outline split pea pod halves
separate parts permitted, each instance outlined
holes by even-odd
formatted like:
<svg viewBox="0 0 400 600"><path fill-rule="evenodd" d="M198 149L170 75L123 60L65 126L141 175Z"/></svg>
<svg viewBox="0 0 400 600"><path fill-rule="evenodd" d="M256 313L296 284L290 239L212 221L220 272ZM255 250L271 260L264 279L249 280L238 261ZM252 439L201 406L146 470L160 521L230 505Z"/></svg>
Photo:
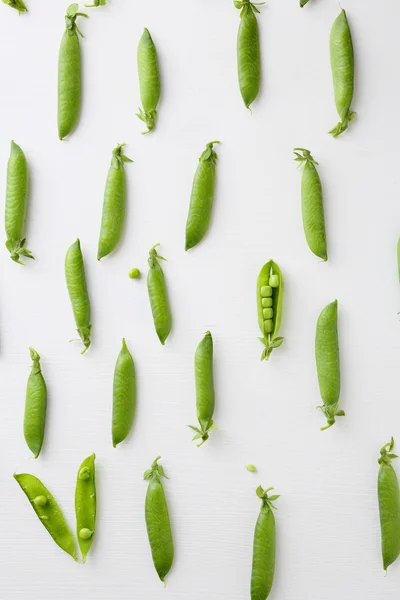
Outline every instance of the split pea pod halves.
<svg viewBox="0 0 400 600"><path fill-rule="evenodd" d="M83 355L89 347L91 343L90 303L87 288L84 264L79 239L77 239L70 247L67 252L65 260L65 273L68 291L78 332L84 346Z"/></svg>
<svg viewBox="0 0 400 600"><path fill-rule="evenodd" d="M86 557L92 544L95 531L96 513L96 492L95 469L95 454L92 454L84 460L80 466L78 473L75 494L76 529L79 546L82 554L82 562L86 563Z"/></svg>
<svg viewBox="0 0 400 600"><path fill-rule="evenodd" d="M149 267L147 282L149 298L153 316L154 325L158 336L163 346L171 330L172 324L172 317L169 302L168 294L164 274L158 260L166 260L158 254L155 248L160 244L156 244L150 251L148 261Z"/></svg>
<svg viewBox="0 0 400 600"><path fill-rule="evenodd" d="M344 411L338 409L340 393L340 371L339 348L337 322L337 299L324 308L320 314L317 322L315 344L315 353L319 387L323 405L319 406L327 419L327 426L320 428L324 430L332 426L335 422L335 416L345 416Z"/></svg>
<svg viewBox="0 0 400 600"><path fill-rule="evenodd" d="M274 507L272 502L277 499L279 495L268 496L268 492L274 488L269 488L265 490L260 486L256 490L257 496L261 499L262 504L255 528L253 547L253 555L251 579L251 600L266 600L271 590L273 583L275 567L276 541L276 535L275 518L273 512Z"/></svg>
<svg viewBox="0 0 400 600"><path fill-rule="evenodd" d="M162 466L158 464L159 457L158 456L152 464L151 468L144 473L144 479L149 481L145 502L145 517L148 536L150 546L154 565L159 577L163 583L172 566L174 557L174 549L169 515L167 503L161 477L166 477Z"/></svg>
<svg viewBox="0 0 400 600"><path fill-rule="evenodd" d="M337 137L343 133L348 127L349 122L354 119L355 113L350 110L353 97L354 85L354 57L351 33L346 14L343 8L334 22L331 30L330 39L330 56L336 108L341 121L329 132L333 137Z"/></svg>
<svg viewBox="0 0 400 600"><path fill-rule="evenodd" d="M124 143L119 145L113 150L111 164L108 173L104 195L103 208L97 258L100 260L113 251L119 242L122 234L125 217L126 193L126 182L124 166L124 162L133 162L122 151L125 145Z"/></svg>
<svg viewBox="0 0 400 600"><path fill-rule="evenodd" d="M198 244L205 236L209 228L214 200L215 186L217 155L213 148L213 144L219 144L219 141L214 141L207 144L206 148L200 156L193 182L188 216L186 226L186 235L185 250L192 248Z"/></svg>
<svg viewBox="0 0 400 600"><path fill-rule="evenodd" d="M141 100L143 108L139 108L139 113L136 115L144 122L148 129L145 133L150 133L155 127L157 116L157 106L159 101L161 88L157 52L153 41L148 29L145 28L138 45L137 58L139 81Z"/></svg>
<svg viewBox="0 0 400 600"><path fill-rule="evenodd" d="M213 376L213 341L211 333L208 331L203 338L196 349L194 362L195 370L196 402L197 416L200 427L193 426L189 426L195 433L193 440L201 440L198 446L200 447L204 442L208 440L210 432L216 429L213 423L213 416L215 404L214 379Z"/></svg>
<svg viewBox="0 0 400 600"><path fill-rule="evenodd" d="M83 37L76 23L77 16L87 17L86 14L79 12L79 8L78 4L74 3L67 8L65 19L65 30L61 42L59 51L58 72L58 132L60 140L64 139L67 135L71 133L78 123L80 113L81 101L81 64L80 43L78 34Z"/></svg>
<svg viewBox="0 0 400 600"><path fill-rule="evenodd" d="M257 8L257 6L265 3L253 3L248 0L234 1L235 7L241 10L240 15L241 19L238 32L237 43L237 55L238 75L240 91L246 108L249 108L259 93L261 77L259 32L256 14L260 12Z"/></svg>
<svg viewBox="0 0 400 600"><path fill-rule="evenodd" d="M257 280L257 306L259 327L263 336L260 340L263 344L264 348L261 356L261 360L268 360L271 354L273 349L279 347L283 341L284 337L277 337L281 322L284 290L283 279L280 269L274 261L270 259L262 268Z"/></svg>
<svg viewBox="0 0 400 600"><path fill-rule="evenodd" d="M301 148L294 148L295 158L294 160L304 165L301 186L302 209L303 227L307 242L312 252L325 261L328 259L326 239L322 187L320 179L316 166L318 164L311 155L309 150Z"/></svg>
<svg viewBox="0 0 400 600"><path fill-rule="evenodd" d="M39 354L32 348L30 348L30 355L33 362L31 372L28 379L26 394L24 421L24 436L26 442L36 459L39 455L42 447L44 436L46 415L47 403L47 393L46 384L41 369Z"/></svg>
<svg viewBox="0 0 400 600"><path fill-rule="evenodd" d="M42 523L58 546L72 557L76 562L75 541L73 535L68 526L58 504L52 495L39 479L32 475L23 473L24 474L14 474L14 477L29 500L35 512Z"/></svg>
<svg viewBox="0 0 400 600"><path fill-rule="evenodd" d="M392 453L394 445L394 440L392 437L390 442L381 448L378 462L380 466L378 474L378 497L381 532L381 544L383 567L386 570L398 557L400 553L400 495L398 478L391 464L391 460L398 457Z"/></svg>
<svg viewBox="0 0 400 600"><path fill-rule="evenodd" d="M122 341L122 347L117 360L114 371L113 392L112 432L112 441L114 448L126 438L130 431L133 423L136 407L136 375L134 362L124 339Z"/></svg>
<svg viewBox="0 0 400 600"><path fill-rule="evenodd" d="M6 203L5 210L5 228L7 237L6 246L10 253L11 259L20 264L24 264L20 259L21 256L33 259L34 258L30 251L25 247L26 239L24 236L25 223L29 191L29 174L28 165L24 153L20 147L12 141L7 170Z"/></svg>

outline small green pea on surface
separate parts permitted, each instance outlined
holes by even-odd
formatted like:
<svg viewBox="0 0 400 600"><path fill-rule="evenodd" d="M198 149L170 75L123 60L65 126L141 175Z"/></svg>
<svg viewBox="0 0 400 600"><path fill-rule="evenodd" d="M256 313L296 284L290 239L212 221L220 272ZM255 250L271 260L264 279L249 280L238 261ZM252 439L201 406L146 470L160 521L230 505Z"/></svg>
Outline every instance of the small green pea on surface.
<svg viewBox="0 0 400 600"><path fill-rule="evenodd" d="M246 467L247 471L254 473L258 470L257 469L255 465L253 464L247 464Z"/></svg>
<svg viewBox="0 0 400 600"><path fill-rule="evenodd" d="M128 274L130 279L137 279L141 277L141 273L139 269L137 268L132 268L129 272Z"/></svg>
<svg viewBox="0 0 400 600"><path fill-rule="evenodd" d="M2 0L3 2L4 3L12 8L16 9L20 13L24 12L28 12L28 10L25 4L22 0Z"/></svg>

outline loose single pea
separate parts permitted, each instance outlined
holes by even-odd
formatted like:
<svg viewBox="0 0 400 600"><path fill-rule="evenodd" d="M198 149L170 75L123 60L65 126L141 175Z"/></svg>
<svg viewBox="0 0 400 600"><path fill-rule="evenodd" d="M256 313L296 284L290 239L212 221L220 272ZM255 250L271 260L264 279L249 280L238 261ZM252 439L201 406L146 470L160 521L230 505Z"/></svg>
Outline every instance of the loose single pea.
<svg viewBox="0 0 400 600"><path fill-rule="evenodd" d="M394 441L393 436L390 442L381 448L378 462L380 466L378 476L378 497L381 532L381 544L383 567L385 571L398 557L400 553L400 495L398 478L391 464L392 459L397 458L397 455L393 454Z"/></svg>
<svg viewBox="0 0 400 600"><path fill-rule="evenodd" d="M29 171L27 162L23 150L12 140L7 169L6 201L5 212L5 228L7 237L6 246L10 253L11 259L20 264L24 264L20 259L21 256L34 259L30 251L25 247L26 239L24 236L25 223L29 192Z"/></svg>
<svg viewBox="0 0 400 600"><path fill-rule="evenodd" d="M22 473L24 474L14 474L14 477L29 500L36 514L57 545L72 557L77 562L74 537L65 520L60 508L55 499L49 491L38 478L30 474Z"/></svg>
<svg viewBox="0 0 400 600"><path fill-rule="evenodd" d="M258 25L256 14L260 12L257 7L265 2L253 3L248 0L234 1L235 7L240 10L240 22L237 40L237 57L238 75L240 91L246 108L249 108L259 93L261 76L259 34Z"/></svg>
<svg viewBox="0 0 400 600"><path fill-rule="evenodd" d="M16 9L20 13L27 12L28 10L26 6L22 0L2 0L3 2L4 3L12 8Z"/></svg>
<svg viewBox="0 0 400 600"><path fill-rule="evenodd" d="M248 471L253 473L257 471L256 466L252 464L248 464L247 463L246 468Z"/></svg>
<svg viewBox="0 0 400 600"><path fill-rule="evenodd" d="M42 446L44 437L47 403L47 391L46 384L41 369L39 354L32 348L30 348L30 355L33 362L31 372L28 379L26 394L24 421L24 435L26 443L36 458L39 456Z"/></svg>
<svg viewBox="0 0 400 600"><path fill-rule="evenodd" d="M268 496L268 492L274 488L269 488L264 490L260 485L256 491L258 497L262 500L262 504L254 532L253 553L251 580L251 600L266 600L270 593L273 583L275 567L276 543L276 533L275 520L273 512L274 506L272 502L277 499L279 495Z"/></svg>
<svg viewBox="0 0 400 600"><path fill-rule="evenodd" d="M129 271L129 277L132 279L136 279L140 278L141 274L140 270L138 268L134 268Z"/></svg>
<svg viewBox="0 0 400 600"><path fill-rule="evenodd" d="M161 88L157 52L153 41L148 29L145 28L138 45L137 57L139 81L141 100L143 108L139 108L139 113L136 115L144 122L148 129L145 134L150 133L155 127L157 116L157 106L159 101Z"/></svg>
<svg viewBox="0 0 400 600"><path fill-rule="evenodd" d="M59 52L58 71L58 132L60 140L64 139L67 135L71 133L78 123L81 104L81 63L80 44L78 35L83 36L76 24L76 20L78 16L88 18L86 14L79 12L79 7L77 3L73 3L67 9L65 19L65 30L62 39Z"/></svg>
<svg viewBox="0 0 400 600"><path fill-rule="evenodd" d="M301 185L302 213L303 227L308 246L313 253L325 261L328 259L325 226L322 188L320 178L316 166L318 164L311 155L309 150L301 148L294 148L295 160L304 166Z"/></svg>
<svg viewBox="0 0 400 600"><path fill-rule="evenodd" d="M86 563L86 557L92 544L95 529L96 519L96 491L95 468L95 454L92 454L84 460L79 469L76 483L75 496L76 528L79 546L82 554L82 562Z"/></svg>
<svg viewBox="0 0 400 600"><path fill-rule="evenodd" d="M207 144L206 148L199 158L199 163L194 178L192 188L189 211L186 226L186 233L185 250L189 250L203 240L209 228L214 200L216 172L216 165L218 157L217 153L213 149L213 145L221 143L218 141L214 141Z"/></svg>
<svg viewBox="0 0 400 600"><path fill-rule="evenodd" d="M324 308L320 314L317 322L315 342L315 353L319 387L323 405L318 407L321 409L327 420L327 425L320 430L324 430L332 426L335 422L335 416L345 416L344 411L338 409L340 393L340 371L339 348L337 321L337 299Z"/></svg>
<svg viewBox="0 0 400 600"><path fill-rule="evenodd" d="M334 22L331 30L330 39L330 55L336 108L340 118L340 122L329 132L333 137L337 137L343 133L348 127L349 122L354 119L355 113L350 110L353 97L354 85L354 57L351 33L347 19L346 12L342 9L339 15Z"/></svg>
<svg viewBox="0 0 400 600"><path fill-rule="evenodd" d="M70 247L67 252L65 262L65 274L67 285L78 333L84 345L84 349L82 352L83 355L89 347L91 342L90 303L87 288L84 264L79 239L77 239Z"/></svg>
<svg viewBox="0 0 400 600"><path fill-rule="evenodd" d="M122 347L117 360L114 372L113 391L112 435L112 441L114 448L126 438L130 431L133 423L136 409L136 375L134 362L124 339L122 341Z"/></svg>
<svg viewBox="0 0 400 600"><path fill-rule="evenodd" d="M149 252L148 264L150 268L148 273L147 282L149 298L152 311L155 329L161 343L164 345L167 338L171 330L172 324L172 317L169 302L168 294L164 274L158 260L167 260L156 252L156 247L160 244L156 244Z"/></svg>
<svg viewBox="0 0 400 600"><path fill-rule="evenodd" d="M198 447L208 440L210 432L217 429L213 421L213 416L215 404L215 397L213 371L213 341L211 333L208 331L203 338L197 347L195 354L195 362L194 360L195 372L196 402L197 417L200 427L193 426L189 426L195 433L193 440L201 440Z"/></svg>
<svg viewBox="0 0 400 600"><path fill-rule="evenodd" d="M263 337L259 338L264 347L260 360L268 360L273 349L279 347L283 341L284 337L277 337L281 322L284 290L282 274L278 265L270 259L262 268L257 280L257 307L259 327Z"/></svg>
<svg viewBox="0 0 400 600"><path fill-rule="evenodd" d="M172 566L174 557L174 549L168 507L163 486L161 481L161 477L166 477L162 466L158 464L159 457L157 457L149 470L144 473L144 479L149 481L145 502L145 516L147 532L154 565L159 577L163 583Z"/></svg>
<svg viewBox="0 0 400 600"><path fill-rule="evenodd" d="M112 158L107 177L104 195L103 207L97 257L100 260L112 252L118 244L121 238L123 230L125 218L126 196L126 180L125 176L124 163L134 162L123 153L123 149L126 144L122 143L115 148L112 153Z"/></svg>

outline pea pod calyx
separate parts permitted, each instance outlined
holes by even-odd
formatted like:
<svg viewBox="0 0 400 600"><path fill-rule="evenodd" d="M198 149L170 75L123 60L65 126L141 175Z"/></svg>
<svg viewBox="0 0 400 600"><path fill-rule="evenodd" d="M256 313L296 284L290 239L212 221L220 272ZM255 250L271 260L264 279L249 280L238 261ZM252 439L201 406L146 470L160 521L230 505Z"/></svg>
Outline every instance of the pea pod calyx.
<svg viewBox="0 0 400 600"><path fill-rule="evenodd" d="M318 163L313 157L308 149L302 148L294 148L293 151L295 155L296 156L294 160L301 163L305 163L309 162L315 165L318 165Z"/></svg>
<svg viewBox="0 0 400 600"><path fill-rule="evenodd" d="M211 418L207 423L199 423L200 427L189 425L188 427L192 429L195 433L191 441L202 440L196 447L201 447L209 438L209 433L218 429L214 424L214 422Z"/></svg>
<svg viewBox="0 0 400 600"><path fill-rule="evenodd" d="M378 464L385 464L390 465L392 460L399 457L397 455L393 453L392 452L394 445L394 439L392 436L390 442L386 444L381 448L380 452L380 456L378 459Z"/></svg>
<svg viewBox="0 0 400 600"><path fill-rule="evenodd" d="M162 476L163 477L167 479L169 478L165 474L163 466L158 464L158 462L161 458L161 456L158 456L153 462L150 469L146 470L144 474L144 480L149 480L153 478L154 478L160 481Z"/></svg>
<svg viewBox="0 0 400 600"><path fill-rule="evenodd" d="M5 244L10 254L11 259L18 264L25 265L25 263L19 259L23 256L34 260L34 256L32 255L31 251L24 247L26 243L26 237L20 240L8 239Z"/></svg>
<svg viewBox="0 0 400 600"><path fill-rule="evenodd" d="M275 488L271 487L264 490L261 485L256 488L256 494L262 501L262 509L268 511L273 509L276 510L276 508L273 503L276 500L281 496L275 494L268 497L268 493Z"/></svg>
<svg viewBox="0 0 400 600"><path fill-rule="evenodd" d="M218 141L212 141L208 143L207 142L205 150L202 153L199 159L199 162L204 161L208 161L214 163L212 164L216 164L218 157L217 153L213 150L213 145L215 144L219 144L222 142Z"/></svg>
<svg viewBox="0 0 400 600"><path fill-rule="evenodd" d="M85 17L83 18L88 18L87 14L79 12L79 5L76 3L72 3L67 9L65 17L66 30L68 30L71 35L76 32L82 37L84 37L82 33L76 24L76 20L78 16Z"/></svg>
<svg viewBox="0 0 400 600"><path fill-rule="evenodd" d="M151 268L155 268L156 265L158 260L162 260L166 261L167 259L158 254L156 249L160 244L161 243L157 243L150 249L149 254L148 263L150 267Z"/></svg>
<svg viewBox="0 0 400 600"><path fill-rule="evenodd" d="M126 143L120 143L112 152L112 156L111 165L115 168L122 168L124 163L131 163L134 161L121 152L126 145Z"/></svg>
<svg viewBox="0 0 400 600"><path fill-rule="evenodd" d="M257 13L261 14L257 7L265 4L265 2L262 2L254 3L249 0L235 0L234 5L237 9L241 10L240 16L241 18L249 11L254 11L252 12Z"/></svg>

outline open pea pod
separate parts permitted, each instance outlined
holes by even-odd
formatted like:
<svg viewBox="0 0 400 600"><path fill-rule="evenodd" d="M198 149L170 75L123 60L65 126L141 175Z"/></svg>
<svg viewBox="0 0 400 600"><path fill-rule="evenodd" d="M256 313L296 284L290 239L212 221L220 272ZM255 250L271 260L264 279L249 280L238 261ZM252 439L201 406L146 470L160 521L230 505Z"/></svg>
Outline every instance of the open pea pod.
<svg viewBox="0 0 400 600"><path fill-rule="evenodd" d="M273 260L269 260L262 268L257 279L257 306L259 327L263 336L260 341L265 345L260 360L268 360L273 349L279 347L282 343L284 338L277 336L281 325L284 290L284 285L282 273L278 265Z"/></svg>

